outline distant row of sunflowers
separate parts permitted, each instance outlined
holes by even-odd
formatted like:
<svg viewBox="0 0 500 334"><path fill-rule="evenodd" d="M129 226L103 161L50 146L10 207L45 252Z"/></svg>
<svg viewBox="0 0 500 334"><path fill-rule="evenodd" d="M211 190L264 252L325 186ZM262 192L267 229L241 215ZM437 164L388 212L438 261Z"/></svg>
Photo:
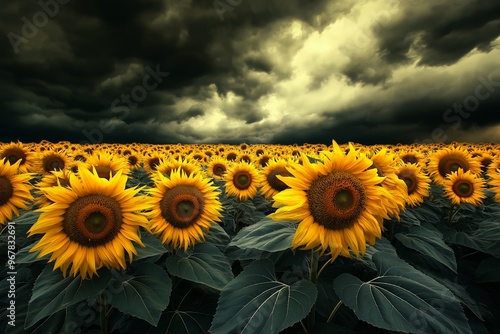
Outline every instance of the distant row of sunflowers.
<svg viewBox="0 0 500 334"><path fill-rule="evenodd" d="M0 147L0 223L5 224L20 214L20 210L35 210L41 214L28 232L29 236L42 235L31 251L39 251L38 258L50 254L50 261L65 274L91 279L100 267L126 268L126 252L130 261L137 252L134 243L143 247L139 232L141 227L157 236L164 244L176 249L187 249L202 241L207 230L223 217L225 208L221 201L221 195L240 201L252 200L256 196L262 196L272 203L274 210L267 215L275 220L300 221L292 243L293 248L315 249L328 254L334 259L338 256L364 255L367 243L374 244L382 235L384 219L397 219L406 206L417 206L430 196L430 185L441 187L445 198L456 206L466 203L478 206L486 196L486 188L494 192L494 200L500 202L500 146L491 144L380 145L366 146L357 144L307 145L180 145L114 144L80 145L67 142L57 143L3 143ZM139 170L145 172L149 181L134 187L128 183Z"/></svg>

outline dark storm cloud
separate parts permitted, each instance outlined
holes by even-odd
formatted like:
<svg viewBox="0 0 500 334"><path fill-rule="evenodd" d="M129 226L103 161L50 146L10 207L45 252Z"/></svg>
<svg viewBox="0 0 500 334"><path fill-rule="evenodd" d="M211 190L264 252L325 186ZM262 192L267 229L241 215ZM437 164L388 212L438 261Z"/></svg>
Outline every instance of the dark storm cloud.
<svg viewBox="0 0 500 334"><path fill-rule="evenodd" d="M421 1L412 0L399 2L400 9L391 22L374 27L379 39L379 48L389 62L409 62L408 52L413 45L421 57L419 64L434 66L454 63L474 48L479 48L484 51L490 51L490 42L498 37L500 29L500 2L493 0L470 0L466 1L452 0L435 0Z"/></svg>
<svg viewBox="0 0 500 334"><path fill-rule="evenodd" d="M405 66L416 73L431 66L472 66L458 63L475 48L478 53L488 54L496 50L493 42L500 32L500 5L497 0L377 1L271 1L267 0L232 2L223 0L225 11L214 7L214 1L167 0L123 1L82 1L44 0L10 2L2 7L0 31L5 37L0 45L0 111L9 117L0 126L0 141L20 140L24 141L59 140L102 142L258 142L264 140L287 143L343 141L376 142L406 142L429 137L434 128L453 128L449 132L483 128L500 123L498 116L487 116L499 103L500 86L467 117L462 116L460 123L443 120L444 111L474 92L477 81L472 74L469 79L457 78L457 84L449 83L451 75L416 81L392 81ZM479 73L485 77L498 63L491 61L477 64ZM46 12L47 22L30 31L28 26L41 17ZM363 23L366 12L382 17L368 24ZM344 45L336 44L344 35L348 36ZM379 12L372 10L371 3L381 8ZM365 95L358 92L359 86L366 90ZM335 38L325 38L331 32Z"/></svg>

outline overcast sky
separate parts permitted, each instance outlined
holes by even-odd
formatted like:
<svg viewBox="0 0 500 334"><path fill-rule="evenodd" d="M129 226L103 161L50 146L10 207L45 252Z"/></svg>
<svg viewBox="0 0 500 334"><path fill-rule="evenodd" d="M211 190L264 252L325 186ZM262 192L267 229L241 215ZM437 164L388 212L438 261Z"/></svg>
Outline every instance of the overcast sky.
<svg viewBox="0 0 500 334"><path fill-rule="evenodd" d="M471 142L500 142L500 0L338 0L334 1L280 0L140 0L84 1L54 0L28 1L10 0L2 4L0 31L3 36L0 46L0 141L38 142L42 140L82 142L207 143L331 143L332 138L341 143L351 141L363 144L466 141Z"/></svg>

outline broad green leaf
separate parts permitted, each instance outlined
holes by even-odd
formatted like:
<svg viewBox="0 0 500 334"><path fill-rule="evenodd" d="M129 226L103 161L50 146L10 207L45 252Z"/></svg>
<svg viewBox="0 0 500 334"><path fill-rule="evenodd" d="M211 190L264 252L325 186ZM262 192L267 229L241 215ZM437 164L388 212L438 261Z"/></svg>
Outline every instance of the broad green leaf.
<svg viewBox="0 0 500 334"><path fill-rule="evenodd" d="M156 264L145 262L137 266L134 276L111 280L110 284L107 290L111 292L110 299L106 301L122 312L144 320L153 325L157 324L162 312L168 307L172 285L170 278L164 270Z"/></svg>
<svg viewBox="0 0 500 334"><path fill-rule="evenodd" d="M36 211L32 210L34 211L25 211L18 217L14 219L13 220L14 223L20 225L32 225L37 221L39 216L40 216L41 212Z"/></svg>
<svg viewBox="0 0 500 334"><path fill-rule="evenodd" d="M218 224L213 224L210 228L208 232L205 237L205 241L208 243L214 244L216 246L220 249L223 250L226 248L229 243L231 238L222 227Z"/></svg>
<svg viewBox="0 0 500 334"><path fill-rule="evenodd" d="M304 318L310 311L316 300L317 294L316 286L307 280L301 280L289 285L278 281L271 260L258 260L247 266L242 273L229 283L222 291L218 306L209 332L213 334L223 334L236 332L244 334L257 333L265 334L272 333L278 333Z"/></svg>
<svg viewBox="0 0 500 334"><path fill-rule="evenodd" d="M482 239L481 238L476 231L469 233L458 231L453 230L449 230L445 235L449 243L465 246L474 249L491 255L497 258L500 258L500 242L494 240ZM481 231L479 234L483 234Z"/></svg>
<svg viewBox="0 0 500 334"><path fill-rule="evenodd" d="M162 322L165 321L166 323L166 329L161 333L170 334L205 334L210 327L212 319L212 315L193 311L181 311L178 310L174 311L165 312L163 316Z"/></svg>
<svg viewBox="0 0 500 334"><path fill-rule="evenodd" d="M387 256L379 252L372 257L381 275L365 283L352 274L341 274L333 283L336 292L346 305L353 310L359 319L380 328L397 331L416 333L472 333L466 317L458 300L447 288L396 257Z"/></svg>
<svg viewBox="0 0 500 334"><path fill-rule="evenodd" d="M30 253L29 250L35 245L31 244L19 250L16 254L16 261L14 261L18 264L28 264L39 261L47 261L51 257L48 255L46 255L40 258L37 258L39 251L34 252Z"/></svg>
<svg viewBox="0 0 500 334"><path fill-rule="evenodd" d="M141 235L141 240L146 247L136 246L137 254L134 258L134 261L146 258L162 255L168 251L164 246L160 240L151 234L147 232L143 232Z"/></svg>
<svg viewBox="0 0 500 334"><path fill-rule="evenodd" d="M479 265L475 273L476 281L481 283L492 282L500 282L500 258L489 258L482 261Z"/></svg>
<svg viewBox="0 0 500 334"><path fill-rule="evenodd" d="M294 235L297 227L296 223L287 221L274 221L266 217L257 223L242 229L234 238L228 246L235 246L242 249L254 249L271 252L276 252L291 248Z"/></svg>
<svg viewBox="0 0 500 334"><path fill-rule="evenodd" d="M433 231L422 226L413 226L409 228L407 233L397 233L395 236L403 245L431 258L436 261L442 264L456 273L457 271L457 265L455 255L452 249L443 241L442 234L436 231Z"/></svg>
<svg viewBox="0 0 500 334"><path fill-rule="evenodd" d="M200 243L195 245L194 249L190 249L185 252L181 252L176 255L167 258L166 265L168 272L172 275L191 281L207 285L218 290L222 289L234 277L231 268L229 261L226 257L215 245L207 243Z"/></svg>
<svg viewBox="0 0 500 334"><path fill-rule="evenodd" d="M99 277L94 276L91 280L82 280L81 276L64 278L60 269L53 270L52 264L46 266L35 282L33 289L33 293L29 303L25 326L27 328L31 326L41 319L87 298L95 296L106 287L111 278L110 271L104 268L98 271Z"/></svg>
<svg viewBox="0 0 500 334"><path fill-rule="evenodd" d="M414 214L411 210L412 209L406 209L400 213L400 223L406 225L420 225L420 221Z"/></svg>

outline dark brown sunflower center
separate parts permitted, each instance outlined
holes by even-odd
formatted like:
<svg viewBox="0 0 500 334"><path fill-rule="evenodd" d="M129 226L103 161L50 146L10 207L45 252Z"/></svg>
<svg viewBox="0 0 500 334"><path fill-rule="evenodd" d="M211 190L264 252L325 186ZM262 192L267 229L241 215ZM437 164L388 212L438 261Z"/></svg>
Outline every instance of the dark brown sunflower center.
<svg viewBox="0 0 500 334"><path fill-rule="evenodd" d="M267 179L268 184L274 189L278 191L281 191L286 189L289 188L283 181L277 178L277 175L286 176L294 176L284 167L277 167L270 171L266 177Z"/></svg>
<svg viewBox="0 0 500 334"><path fill-rule="evenodd" d="M138 163L138 158L136 156L130 155L128 157L128 161L129 165L134 166Z"/></svg>
<svg viewBox="0 0 500 334"><path fill-rule="evenodd" d="M11 165L15 163L19 160L21 160L21 165L25 164L26 158L26 153L22 150L18 148L11 148L4 151L1 156L2 159L7 159L10 163Z"/></svg>
<svg viewBox="0 0 500 334"><path fill-rule="evenodd" d="M63 187L69 187L70 185L69 180L65 178L58 178L60 186ZM57 183L56 184L57 186Z"/></svg>
<svg viewBox="0 0 500 334"><path fill-rule="evenodd" d="M0 206L1 206L7 203L12 196L13 194L13 188L11 183L9 179L4 176L0 176Z"/></svg>
<svg viewBox="0 0 500 334"><path fill-rule="evenodd" d="M452 173L450 172L458 171L459 168L462 168L464 172L468 171L469 169L469 165L467 161L462 157L457 155L450 155L443 157L439 162L438 166L438 170L441 176L446 177L446 175Z"/></svg>
<svg viewBox="0 0 500 334"><path fill-rule="evenodd" d="M411 154L405 154L402 158L401 156L401 160L406 163L416 164L420 161L419 160L415 155Z"/></svg>
<svg viewBox="0 0 500 334"><path fill-rule="evenodd" d="M474 191L474 187L473 183L468 180L460 180L456 182L455 182L452 187L453 191L457 196L462 197L471 197Z"/></svg>
<svg viewBox="0 0 500 334"><path fill-rule="evenodd" d="M154 158L149 159L148 163L150 168L151 168L151 170L155 171L160 163L160 161L158 157L154 157Z"/></svg>
<svg viewBox="0 0 500 334"><path fill-rule="evenodd" d="M162 216L167 222L177 228L186 228L196 223L201 215L205 204L203 195L199 189L193 186L182 185L178 185L166 191L160 203L160 207Z"/></svg>
<svg viewBox="0 0 500 334"><path fill-rule="evenodd" d="M349 173L342 171L334 171L324 176L321 176L313 181L307 194L310 211L315 221L319 224L330 230L340 230L351 227L355 224L365 208L366 198L365 188L358 178Z"/></svg>
<svg viewBox="0 0 500 334"><path fill-rule="evenodd" d="M226 170L225 166L221 164L215 164L212 169L214 174L218 176L223 176Z"/></svg>
<svg viewBox="0 0 500 334"><path fill-rule="evenodd" d="M252 177L250 173L246 171L237 171L233 176L233 183L236 188L240 190L244 190L249 188L251 186L252 182Z"/></svg>
<svg viewBox="0 0 500 334"><path fill-rule="evenodd" d="M232 152L228 154L226 158L227 160L231 161L235 161L237 157L237 154Z"/></svg>
<svg viewBox="0 0 500 334"><path fill-rule="evenodd" d="M74 159L76 161L81 161L85 162L86 161L86 157L80 154L79 154L75 156Z"/></svg>
<svg viewBox="0 0 500 334"><path fill-rule="evenodd" d="M265 167L268 163L268 162L270 159L270 157L266 156L262 157L259 160L259 164L263 167Z"/></svg>
<svg viewBox="0 0 500 334"><path fill-rule="evenodd" d="M119 233L122 222L122 212L119 203L114 199L108 196L99 194L92 194L79 198L69 206L64 215L63 224L63 232L73 241L87 247L93 247L105 244L111 241Z"/></svg>
<svg viewBox="0 0 500 334"><path fill-rule="evenodd" d="M373 162L372 163L372 164L369 169L374 169L372 168L376 169L377 173L379 177L384 177L385 175L382 170L382 169L377 163Z"/></svg>
<svg viewBox="0 0 500 334"><path fill-rule="evenodd" d="M411 171L409 170L403 170L398 173L398 178L404 181L407 186L408 195L412 194L417 190L418 182L417 176Z"/></svg>
<svg viewBox="0 0 500 334"><path fill-rule="evenodd" d="M112 171L110 167L109 166L105 166L101 165L99 166L95 166L96 171L98 176L101 178L108 179L110 178L110 174L112 174Z"/></svg>
<svg viewBox="0 0 500 334"><path fill-rule="evenodd" d="M65 164L64 160L60 157L56 155L50 155L52 156L48 156L43 159L43 167L46 172L54 171L57 170L61 170L65 168Z"/></svg>

